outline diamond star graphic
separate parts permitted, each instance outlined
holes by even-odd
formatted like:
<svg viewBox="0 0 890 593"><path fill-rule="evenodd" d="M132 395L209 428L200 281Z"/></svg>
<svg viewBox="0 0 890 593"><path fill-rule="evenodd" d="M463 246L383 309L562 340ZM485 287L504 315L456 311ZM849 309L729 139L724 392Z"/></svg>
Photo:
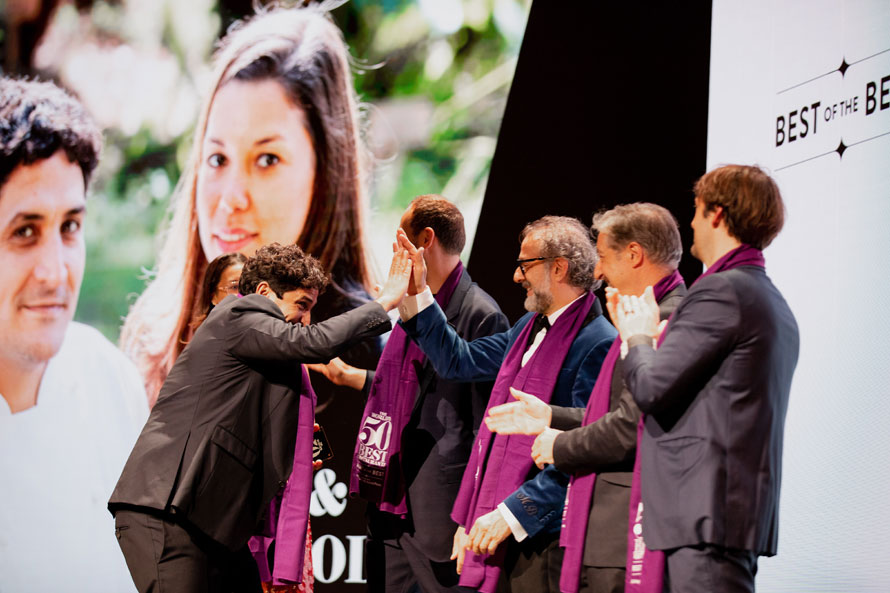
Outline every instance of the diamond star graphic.
<svg viewBox="0 0 890 593"><path fill-rule="evenodd" d="M835 151L838 153L841 158L847 148L842 139L841 140L838 146Z"/></svg>
<svg viewBox="0 0 890 593"><path fill-rule="evenodd" d="M838 69L842 75L842 77L844 76L846 72L850 65L846 62L844 57L840 66Z"/></svg>

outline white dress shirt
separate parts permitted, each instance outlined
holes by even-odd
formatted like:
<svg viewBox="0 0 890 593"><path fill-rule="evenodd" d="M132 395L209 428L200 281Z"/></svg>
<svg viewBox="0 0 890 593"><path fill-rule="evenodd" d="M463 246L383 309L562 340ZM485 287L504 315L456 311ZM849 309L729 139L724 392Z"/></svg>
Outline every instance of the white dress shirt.
<svg viewBox="0 0 890 593"><path fill-rule="evenodd" d="M72 321L59 351L47 364L34 407L12 415L5 399L0 396L0 474L3 480L0 502L0 591L80 591L118 593L136 590L115 537L113 519L105 505L149 412L140 374L131 362L97 330Z"/></svg>

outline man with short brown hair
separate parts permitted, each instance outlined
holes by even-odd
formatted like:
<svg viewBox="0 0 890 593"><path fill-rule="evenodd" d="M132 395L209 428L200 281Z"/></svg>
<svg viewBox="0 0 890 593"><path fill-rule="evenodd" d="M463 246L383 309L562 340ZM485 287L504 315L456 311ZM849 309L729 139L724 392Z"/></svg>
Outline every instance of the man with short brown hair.
<svg viewBox="0 0 890 593"><path fill-rule="evenodd" d="M647 549L665 552L664 591L689 592L753 592L758 556L776 554L783 433L791 383L799 352L799 336L796 321L785 300L766 274L762 251L779 232L784 221L784 206L776 183L759 167L730 165L706 173L696 184L693 254L709 268L693 285L675 312L655 350L660 316L649 289L645 298L623 295L616 309L619 332L630 348L624 363L624 379L646 419L640 449L642 493L642 533ZM661 575L643 573L644 579Z"/></svg>
<svg viewBox="0 0 890 593"><path fill-rule="evenodd" d="M491 382L450 381L438 375L418 346L413 344L400 326L392 332L372 380L356 446L351 490L370 501L367 573L369 592L407 591L416 584L426 593L441 593L461 590L451 553L456 524L449 516L492 388ZM459 258L466 238L461 210L440 195L425 195L414 199L401 217L400 228L414 245L422 249L430 291L449 323L463 339L472 340L508 330L508 321L492 298L473 282ZM384 439L374 439L376 435L389 435Z"/></svg>

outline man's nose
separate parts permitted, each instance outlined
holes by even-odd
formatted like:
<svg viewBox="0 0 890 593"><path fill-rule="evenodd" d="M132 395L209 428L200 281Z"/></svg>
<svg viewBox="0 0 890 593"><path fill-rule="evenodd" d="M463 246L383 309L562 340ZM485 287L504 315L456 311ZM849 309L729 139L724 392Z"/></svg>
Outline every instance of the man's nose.
<svg viewBox="0 0 890 593"><path fill-rule="evenodd" d="M518 284L521 284L525 279L525 277L521 270L521 268L517 265L514 271L513 277L513 281Z"/></svg>
<svg viewBox="0 0 890 593"><path fill-rule="evenodd" d="M601 262L602 261L598 260L595 266L594 271L594 279L599 280L603 280L604 278Z"/></svg>
<svg viewBox="0 0 890 593"><path fill-rule="evenodd" d="M66 260L66 248L60 236L55 236L45 239L37 255L38 260L32 271L33 277L44 285L53 288L64 285L68 278L68 268Z"/></svg>

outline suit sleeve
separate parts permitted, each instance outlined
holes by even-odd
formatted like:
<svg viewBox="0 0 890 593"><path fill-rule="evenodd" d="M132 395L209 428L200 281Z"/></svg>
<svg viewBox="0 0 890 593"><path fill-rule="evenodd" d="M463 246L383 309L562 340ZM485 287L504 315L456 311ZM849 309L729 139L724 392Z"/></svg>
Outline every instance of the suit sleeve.
<svg viewBox="0 0 890 593"><path fill-rule="evenodd" d="M531 537L542 531L549 532L555 531L561 519L569 479L568 475L550 464L522 485L503 502ZM572 400L575 405L582 408L586 405L603 362L614 339L614 330L603 333L603 338L596 340L586 355L575 377L572 387Z"/></svg>
<svg viewBox="0 0 890 593"><path fill-rule="evenodd" d="M616 409L605 414L594 423L565 432L557 436L554 442L553 453L556 467L565 472L586 474L614 470L615 466L626 463L633 459L636 446L637 427L641 416L639 409L633 401L630 391L625 386L621 392Z"/></svg>
<svg viewBox="0 0 890 593"><path fill-rule="evenodd" d="M478 429L484 416L490 397L493 381L470 383L471 402L473 419L473 429L474 435L478 433ZM509 329L509 324L505 315L498 309L485 315L469 334L470 340L505 332Z"/></svg>
<svg viewBox="0 0 890 593"><path fill-rule="evenodd" d="M586 411L584 408L559 406L555 405L551 405L551 421L550 426L555 429L564 431L573 429L581 426Z"/></svg>
<svg viewBox="0 0 890 593"><path fill-rule="evenodd" d="M667 329L668 333L657 351L652 348L650 339L633 336L628 340L629 352L623 364L625 382L642 413L656 415L670 409L671 415L682 414L717 369L731 347L737 335L740 321L739 304L732 285L717 274L701 281L686 297L677 310Z"/></svg>
<svg viewBox="0 0 890 593"><path fill-rule="evenodd" d="M462 339L454 328L449 325L445 316L438 304L434 303L406 322L399 322L408 335L416 342L432 364L437 374L447 380L463 382L490 381L496 379L510 342L510 332L503 332L469 341Z"/></svg>
<svg viewBox="0 0 890 593"><path fill-rule="evenodd" d="M361 339L383 334L391 328L390 321L383 308L377 302L371 302L322 322L306 326L289 323L270 315L244 313L237 322L243 327L231 333L230 349L234 355L244 360L285 361L297 361L301 363L326 362Z"/></svg>

